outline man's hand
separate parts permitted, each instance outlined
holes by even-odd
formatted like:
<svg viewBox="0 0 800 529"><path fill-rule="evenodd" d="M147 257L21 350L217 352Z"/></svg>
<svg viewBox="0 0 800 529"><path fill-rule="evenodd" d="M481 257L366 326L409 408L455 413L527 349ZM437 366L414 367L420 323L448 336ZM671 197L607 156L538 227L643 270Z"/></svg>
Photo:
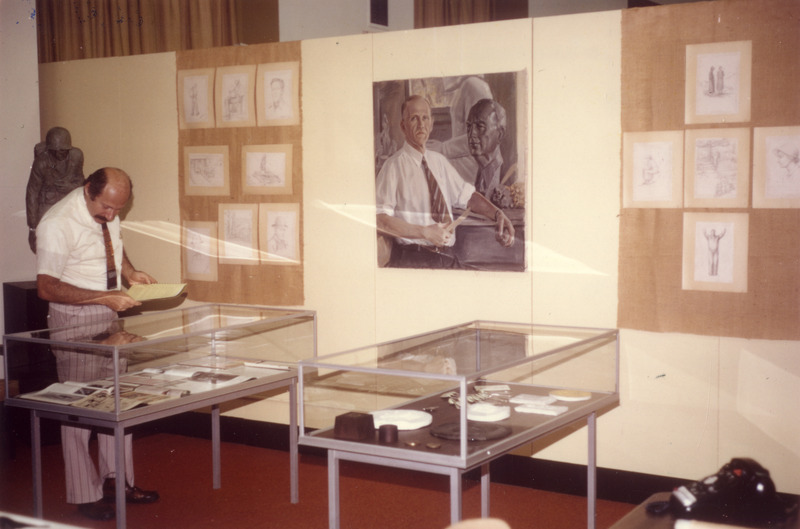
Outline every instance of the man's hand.
<svg viewBox="0 0 800 529"><path fill-rule="evenodd" d="M501 209L498 209L496 215L495 222L496 220L496 231L495 236L497 241L504 247L509 247L513 245L515 241L515 230L512 223L509 218L505 215Z"/></svg>
<svg viewBox="0 0 800 529"><path fill-rule="evenodd" d="M447 246L452 238L453 230L449 229L448 224L438 223L425 226L422 229L423 236L425 240L438 247Z"/></svg>
<svg viewBox="0 0 800 529"><path fill-rule="evenodd" d="M145 272L136 270L132 271L127 279L131 285L140 284L154 284L158 281Z"/></svg>
<svg viewBox="0 0 800 529"><path fill-rule="evenodd" d="M124 292L116 290L112 290L104 293L104 294L88 302L91 303L102 304L117 312L121 312L140 305L142 303L134 299Z"/></svg>
<svg viewBox="0 0 800 529"><path fill-rule="evenodd" d="M100 342L107 345L124 345L130 343L143 341L145 338L128 332L123 330L124 331L118 331L112 334L108 337Z"/></svg>

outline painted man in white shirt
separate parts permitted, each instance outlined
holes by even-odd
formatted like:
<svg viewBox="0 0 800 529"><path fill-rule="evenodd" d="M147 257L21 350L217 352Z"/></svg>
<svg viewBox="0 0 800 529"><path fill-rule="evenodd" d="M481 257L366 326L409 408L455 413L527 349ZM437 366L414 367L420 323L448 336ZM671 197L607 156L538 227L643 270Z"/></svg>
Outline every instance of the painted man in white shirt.
<svg viewBox="0 0 800 529"><path fill-rule="evenodd" d="M504 213L477 191L473 185L465 181L442 154L425 149L433 124L430 105L423 97L414 95L407 99L402 106L401 128L405 136L405 144L386 161L377 178L376 187L377 227L380 233L395 238L391 258L387 266L418 268L460 268L459 262L452 251L455 240L455 228L453 224L453 207L467 209L494 221L496 225L496 239L501 246L508 247L514 244L514 227ZM443 219L435 220L431 195L423 167L423 161L427 164L436 181L446 204L446 213Z"/></svg>

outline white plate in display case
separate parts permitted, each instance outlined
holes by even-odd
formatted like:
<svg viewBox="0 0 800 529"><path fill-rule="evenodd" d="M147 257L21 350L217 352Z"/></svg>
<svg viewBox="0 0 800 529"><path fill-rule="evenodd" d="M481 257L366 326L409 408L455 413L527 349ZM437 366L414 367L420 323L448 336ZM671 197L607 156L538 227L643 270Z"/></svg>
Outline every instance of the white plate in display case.
<svg viewBox="0 0 800 529"><path fill-rule="evenodd" d="M550 392L551 396L558 400L568 402L580 401L589 400L591 397L591 393L586 391L566 390L554 390Z"/></svg>
<svg viewBox="0 0 800 529"><path fill-rule="evenodd" d="M432 421L432 416L430 413L418 410L394 409L382 410L370 412L373 416L374 425L376 429L385 424L393 424L397 426L398 430L413 430L425 427L430 425Z"/></svg>
<svg viewBox="0 0 800 529"><path fill-rule="evenodd" d="M508 418L510 415L510 406L499 406L488 403L477 403L468 406L467 411L467 418L470 420L482 422L496 422Z"/></svg>

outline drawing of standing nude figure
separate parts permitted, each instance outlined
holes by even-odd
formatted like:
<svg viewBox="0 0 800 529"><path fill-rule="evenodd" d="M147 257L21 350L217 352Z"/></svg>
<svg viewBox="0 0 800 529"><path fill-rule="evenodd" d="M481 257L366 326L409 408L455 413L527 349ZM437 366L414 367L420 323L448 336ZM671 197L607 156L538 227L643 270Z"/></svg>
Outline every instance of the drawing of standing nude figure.
<svg viewBox="0 0 800 529"><path fill-rule="evenodd" d="M713 229L703 231L708 244L709 258L709 276L717 276L719 272L719 242L725 235L726 231L724 228L721 233L717 233L715 229Z"/></svg>

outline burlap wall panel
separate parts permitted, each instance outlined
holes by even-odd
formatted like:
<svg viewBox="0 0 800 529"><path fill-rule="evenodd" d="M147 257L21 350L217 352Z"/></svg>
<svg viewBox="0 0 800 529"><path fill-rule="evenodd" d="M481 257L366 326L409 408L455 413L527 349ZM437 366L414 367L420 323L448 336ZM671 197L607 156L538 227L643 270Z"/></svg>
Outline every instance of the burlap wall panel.
<svg viewBox="0 0 800 529"><path fill-rule="evenodd" d="M800 211L793 209L755 209L750 199L746 209L622 209L620 220L619 302L618 323L620 327L652 331L769 339L800 340ZM625 10L622 17L622 131L629 132L737 127L755 127L800 126L800 3L796 0L718 0L720 1ZM752 87L751 120L747 122L688 125L684 122L685 63L686 45L752 40ZM748 292L744 293L681 290L683 212L746 212L749 216Z"/></svg>
<svg viewBox="0 0 800 529"><path fill-rule="evenodd" d="M204 128L179 130L180 151L179 172L180 212L182 221L218 221L219 203L297 203L302 207L299 218L300 238L299 245L300 265L289 265L264 263L255 265L218 264L218 282L187 280L190 298L201 301L278 305L302 305L304 301L302 198L302 125L285 126ZM243 193L241 181L242 146L247 145L274 145L292 144L292 195L255 195ZM177 70L185 70L242 65L256 65L266 63L300 61L300 42L282 43L218 48L181 52L177 52ZM184 164L183 149L187 146L207 146L228 145L229 152L230 196L186 196L184 186Z"/></svg>

